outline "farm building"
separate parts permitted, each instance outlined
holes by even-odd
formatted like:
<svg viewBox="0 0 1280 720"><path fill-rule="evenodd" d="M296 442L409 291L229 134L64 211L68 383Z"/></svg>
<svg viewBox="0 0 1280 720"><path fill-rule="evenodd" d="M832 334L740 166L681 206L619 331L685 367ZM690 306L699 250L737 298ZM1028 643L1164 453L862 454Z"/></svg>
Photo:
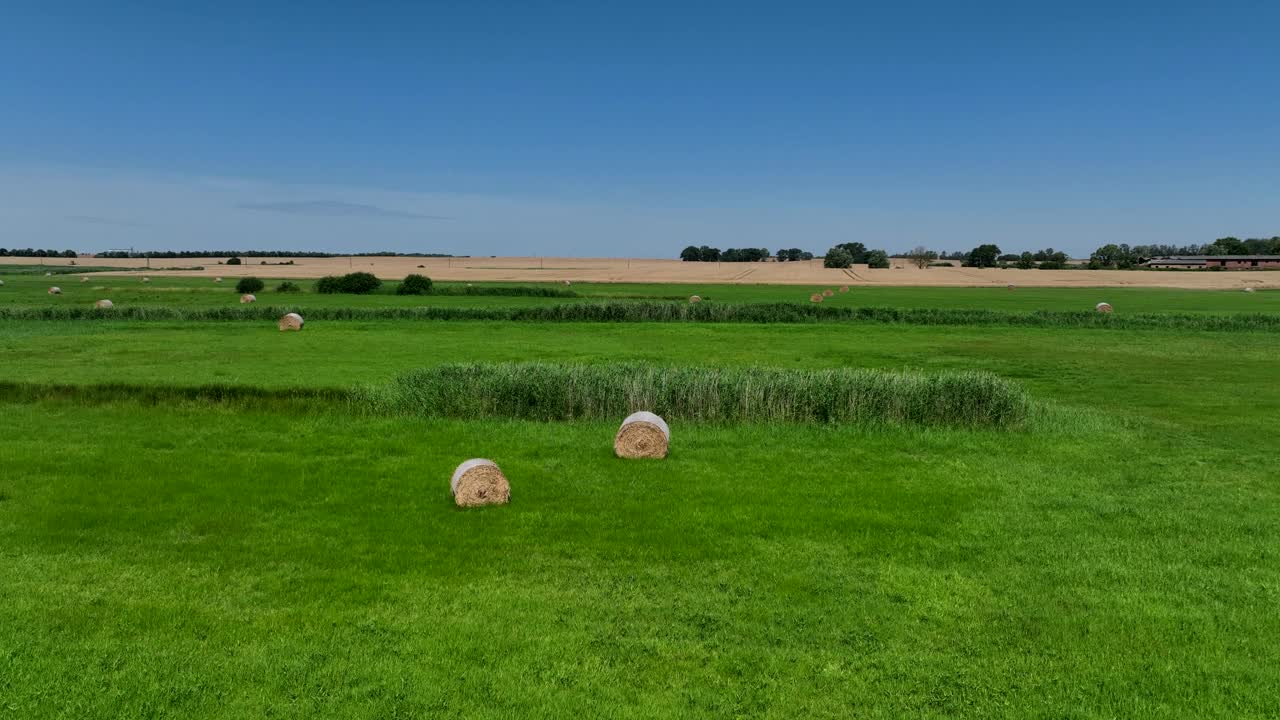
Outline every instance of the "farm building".
<svg viewBox="0 0 1280 720"><path fill-rule="evenodd" d="M1226 269L1240 270L1257 269L1280 269L1280 256L1262 255L1222 255L1218 256L1181 256L1154 258L1144 263L1144 267L1156 269L1205 269L1219 267Z"/></svg>

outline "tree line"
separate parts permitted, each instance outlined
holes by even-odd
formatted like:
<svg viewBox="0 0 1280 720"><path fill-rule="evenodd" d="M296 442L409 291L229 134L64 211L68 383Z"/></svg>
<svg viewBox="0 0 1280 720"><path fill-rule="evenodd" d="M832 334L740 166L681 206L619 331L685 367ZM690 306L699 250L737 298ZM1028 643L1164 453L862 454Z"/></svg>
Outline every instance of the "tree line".
<svg viewBox="0 0 1280 720"><path fill-rule="evenodd" d="M12 249L0 248L0 257L26 257L75 258L79 255L73 250L65 250L63 251L27 248L23 249Z"/></svg>
<svg viewBox="0 0 1280 720"><path fill-rule="evenodd" d="M112 250L94 254L92 257L106 259L147 258L168 259L183 259L217 257L285 257L308 258L357 257L457 257L452 255L440 253L401 253L390 251L351 253L332 253L313 251L266 251L260 250L234 251L228 250L154 251Z"/></svg>
<svg viewBox="0 0 1280 720"><path fill-rule="evenodd" d="M718 248L704 246L687 246L680 254L680 260L688 262L761 262L770 258L774 257L767 248L732 248L722 251ZM813 254L794 248L789 250L778 250L776 256L778 261L807 260L813 259Z"/></svg>
<svg viewBox="0 0 1280 720"><path fill-rule="evenodd" d="M920 245L907 252L890 256L884 250L868 248L861 242L835 244L823 257L824 268L845 268L864 264L871 268L889 268L889 257L903 258L920 268L958 263L966 267L984 268L997 267L1013 267L1021 269L1063 269L1074 267L1067 253L1051 247L1035 251L1005 253L995 244L982 244L968 251L934 251ZM1219 238L1212 243L1187 245L1151 244L1144 245L1108 244L1097 248L1084 266L1091 269L1133 269L1155 257L1213 255L1280 255L1280 236L1268 238L1241 239L1233 237ZM680 255L681 260L708 262L760 262L772 257L766 249L730 249L725 251L705 246L687 246ZM813 253L792 248L777 251L776 260L781 261L813 260Z"/></svg>

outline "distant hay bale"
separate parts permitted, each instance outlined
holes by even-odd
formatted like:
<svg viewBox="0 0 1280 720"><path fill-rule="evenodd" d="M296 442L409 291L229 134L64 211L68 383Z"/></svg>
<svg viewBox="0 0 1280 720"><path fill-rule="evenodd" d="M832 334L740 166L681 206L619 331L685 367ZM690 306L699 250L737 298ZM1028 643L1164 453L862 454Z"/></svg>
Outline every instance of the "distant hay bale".
<svg viewBox="0 0 1280 720"><path fill-rule="evenodd" d="M150 282L150 278L145 276L141 279L142 284L143 283L148 283Z"/></svg>
<svg viewBox="0 0 1280 720"><path fill-rule="evenodd" d="M240 304L246 304L256 302L256 296L252 294L243 294L240 298Z"/></svg>
<svg viewBox="0 0 1280 720"><path fill-rule="evenodd" d="M510 489L509 482L495 463L486 459L470 459L460 464L451 477L451 492L458 507L472 507L508 503L510 499Z"/></svg>
<svg viewBox="0 0 1280 720"><path fill-rule="evenodd" d="M824 300L822 294L818 293L813 293L810 297L810 302L815 303L820 303Z"/></svg>
<svg viewBox="0 0 1280 720"><path fill-rule="evenodd" d="M221 277L215 277L213 281L213 282L217 283L221 283L224 279Z"/></svg>
<svg viewBox="0 0 1280 720"><path fill-rule="evenodd" d="M571 281L566 279L567 280L563 280L563 285L566 286L570 286L572 285Z"/></svg>
<svg viewBox="0 0 1280 720"><path fill-rule="evenodd" d="M1013 284L1008 284L1007 287L1008 290L1012 291L1016 289L1016 286Z"/></svg>
<svg viewBox="0 0 1280 720"><path fill-rule="evenodd" d="M1103 302L1099 302L1095 307L1096 312L1103 313L1113 313L1113 308L1109 303Z"/></svg>
<svg viewBox="0 0 1280 720"><path fill-rule="evenodd" d="M288 330L299 331L303 328L304 320L298 313L291 312L282 316L278 322L279 331L286 331Z"/></svg>
<svg viewBox="0 0 1280 720"><path fill-rule="evenodd" d="M829 289L825 289L822 293L823 297L831 297L835 294L833 290Z"/></svg>
<svg viewBox="0 0 1280 720"><path fill-rule="evenodd" d="M85 283L88 282L89 278L87 276L83 276L79 279L81 283Z"/></svg>
<svg viewBox="0 0 1280 720"><path fill-rule="evenodd" d="M61 294L61 290L58 286L53 286L48 289L48 294L55 295Z"/></svg>
<svg viewBox="0 0 1280 720"><path fill-rule="evenodd" d="M1243 288L1243 291L1247 293L1251 293L1255 292L1255 288L1251 287L1247 287Z"/></svg>
<svg viewBox="0 0 1280 720"><path fill-rule="evenodd" d="M615 453L618 457L630 459L645 458L661 459L667 456L669 447L670 435L668 424L659 416L645 410L629 415L623 422L615 438L614 445Z"/></svg>
<svg viewBox="0 0 1280 720"><path fill-rule="evenodd" d="M105 309L109 309L113 307L112 301L108 299L103 299L96 301L95 308Z"/></svg>
<svg viewBox="0 0 1280 720"><path fill-rule="evenodd" d="M2 286L4 285L4 281L2 280L0 280L0 286Z"/></svg>
<svg viewBox="0 0 1280 720"><path fill-rule="evenodd" d="M52 276L52 273L50 272L46 272L44 275L47 277Z"/></svg>
<svg viewBox="0 0 1280 720"><path fill-rule="evenodd" d="M693 295L689 297L689 303L693 304L698 303L702 301L701 297L697 295Z"/></svg>
<svg viewBox="0 0 1280 720"><path fill-rule="evenodd" d="M850 292L849 291L849 286L845 285L839 288L839 292L844 293Z"/></svg>

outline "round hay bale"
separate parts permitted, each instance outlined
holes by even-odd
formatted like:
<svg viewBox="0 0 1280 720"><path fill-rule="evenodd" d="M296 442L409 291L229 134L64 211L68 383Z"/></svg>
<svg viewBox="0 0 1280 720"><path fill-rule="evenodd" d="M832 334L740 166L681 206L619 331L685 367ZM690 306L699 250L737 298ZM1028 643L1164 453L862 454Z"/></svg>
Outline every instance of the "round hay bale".
<svg viewBox="0 0 1280 720"><path fill-rule="evenodd" d="M689 297L689 303L694 304L698 303L702 301L701 297L697 295L693 295Z"/></svg>
<svg viewBox="0 0 1280 720"><path fill-rule="evenodd" d="M150 282L150 278L145 276L141 279L142 284L143 283L148 283Z"/></svg>
<svg viewBox="0 0 1280 720"><path fill-rule="evenodd" d="M240 298L240 304L246 304L256 302L256 296L252 294L243 294Z"/></svg>
<svg viewBox="0 0 1280 720"><path fill-rule="evenodd" d="M642 458L664 459L668 453L670 434L668 424L659 416L645 410L629 415L623 422L615 438L614 445L615 453L618 457L631 459Z"/></svg>
<svg viewBox="0 0 1280 720"><path fill-rule="evenodd" d="M1251 293L1255 292L1255 288L1251 287L1246 287L1242 290L1247 293Z"/></svg>
<svg viewBox="0 0 1280 720"><path fill-rule="evenodd" d="M304 320L299 314L290 312L282 316L278 322L279 331L286 331L288 330L299 331L303 328Z"/></svg>
<svg viewBox="0 0 1280 720"><path fill-rule="evenodd" d="M215 277L213 281L215 283L220 283L223 281L222 277Z"/></svg>
<svg viewBox="0 0 1280 720"><path fill-rule="evenodd" d="M87 276L83 276L79 279L81 283L85 283L88 282L89 278Z"/></svg>
<svg viewBox="0 0 1280 720"><path fill-rule="evenodd" d="M810 297L810 302L815 303L820 303L824 300L822 294L818 293L813 293Z"/></svg>
<svg viewBox="0 0 1280 720"><path fill-rule="evenodd" d="M839 288L839 292L844 293L850 292L849 291L849 286L845 285Z"/></svg>
<svg viewBox="0 0 1280 720"><path fill-rule="evenodd" d="M508 503L510 499L510 489L509 482L495 463L486 459L470 459L460 464L455 470L451 479L451 492L457 505L461 507L472 507Z"/></svg>
<svg viewBox="0 0 1280 720"><path fill-rule="evenodd" d="M103 299L96 301L95 308L105 309L109 309L113 307L112 301L108 299Z"/></svg>
<svg viewBox="0 0 1280 720"><path fill-rule="evenodd" d="M1010 284L1006 286L1008 290L1013 291L1017 288L1014 284Z"/></svg>
<svg viewBox="0 0 1280 720"><path fill-rule="evenodd" d="M564 286L571 286L572 284L570 280L564 280L563 283Z"/></svg>
<svg viewBox="0 0 1280 720"><path fill-rule="evenodd" d="M0 280L0 286L2 286L4 285L4 281L2 280Z"/></svg>
<svg viewBox="0 0 1280 720"><path fill-rule="evenodd" d="M61 294L61 290L58 286L53 286L48 289L48 294L55 295Z"/></svg>
<svg viewBox="0 0 1280 720"><path fill-rule="evenodd" d="M1113 308L1109 303L1103 302L1099 302L1095 307L1096 312L1103 313L1113 313Z"/></svg>
<svg viewBox="0 0 1280 720"><path fill-rule="evenodd" d="M831 297L835 294L833 290L829 289L825 289L822 294L824 298L827 297Z"/></svg>
<svg viewBox="0 0 1280 720"><path fill-rule="evenodd" d="M47 277L53 276L51 272L46 272L44 275Z"/></svg>

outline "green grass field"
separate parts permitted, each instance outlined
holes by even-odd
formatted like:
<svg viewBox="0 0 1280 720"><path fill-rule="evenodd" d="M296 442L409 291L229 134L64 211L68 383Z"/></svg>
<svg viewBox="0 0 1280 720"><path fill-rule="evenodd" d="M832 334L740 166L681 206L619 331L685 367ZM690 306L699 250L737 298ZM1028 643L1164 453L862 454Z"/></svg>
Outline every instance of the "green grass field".
<svg viewBox="0 0 1280 720"><path fill-rule="evenodd" d="M302 333L279 333L271 323L0 321L0 715L16 717L757 717L1274 718L1280 678L1280 486L1276 482L1273 421L1280 413L1280 333L955 326L375 322L310 322ZM741 423L676 423L667 461L622 462L610 450L617 422L390 417L358 413L342 401L303 394L217 402L166 397L160 390L218 384L253 390L341 390L445 363L526 361L649 364L653 366L985 370L1021 384L1038 408L1032 422L1008 429ZM988 291L899 288L848 303L924 307L1009 302L1008 309L1072 309L1101 290ZM1106 292L1118 309L1275 313L1278 293ZM513 483L511 506L463 511L452 506L447 482L455 464L475 455L497 460ZM144 288L121 301L158 304L235 301L232 290ZM6 276L0 305L81 302L76 285L55 299ZM708 289L715 302L775 301L798 288ZM510 305L559 299L443 296L412 301ZM305 296L308 302L395 303L400 297ZM677 295L683 286L648 286L624 294ZM618 286L573 286L589 298ZM158 390L132 401L130 384Z"/></svg>
<svg viewBox="0 0 1280 720"><path fill-rule="evenodd" d="M1118 312L1142 313L1157 312L1280 312L1280 292L1264 290L1256 292L1126 288L1020 288L1014 291L999 288L851 287L848 293L838 293L824 302L840 306L875 306L913 308L971 308L1017 311L1048 310L1091 310L1099 302L1110 302ZM89 305L105 296L118 305L158 305L184 307L213 307L238 304L239 294L234 291L235 279L228 276L220 285L207 278L153 276L151 284L142 284L139 276L89 276L89 282L81 283L78 276L5 275L0 265L0 277L7 285L0 287L0 306L38 306ZM680 299L696 293L712 302L737 303L776 302L808 303L809 295L834 286L725 285L681 285L577 283L568 288L554 284L512 283L475 283L487 287L533 286L569 290L581 296L576 301L607 299ZM309 307L519 306L575 302L566 298L479 296L398 296L393 293L398 281L385 281L377 293L366 295L324 295L313 292L314 281L297 281L304 293L275 293L281 280L267 280L265 289L256 294L260 303ZM64 294L52 297L45 292L50 285L58 285ZM446 286L466 285L461 283L439 283Z"/></svg>

